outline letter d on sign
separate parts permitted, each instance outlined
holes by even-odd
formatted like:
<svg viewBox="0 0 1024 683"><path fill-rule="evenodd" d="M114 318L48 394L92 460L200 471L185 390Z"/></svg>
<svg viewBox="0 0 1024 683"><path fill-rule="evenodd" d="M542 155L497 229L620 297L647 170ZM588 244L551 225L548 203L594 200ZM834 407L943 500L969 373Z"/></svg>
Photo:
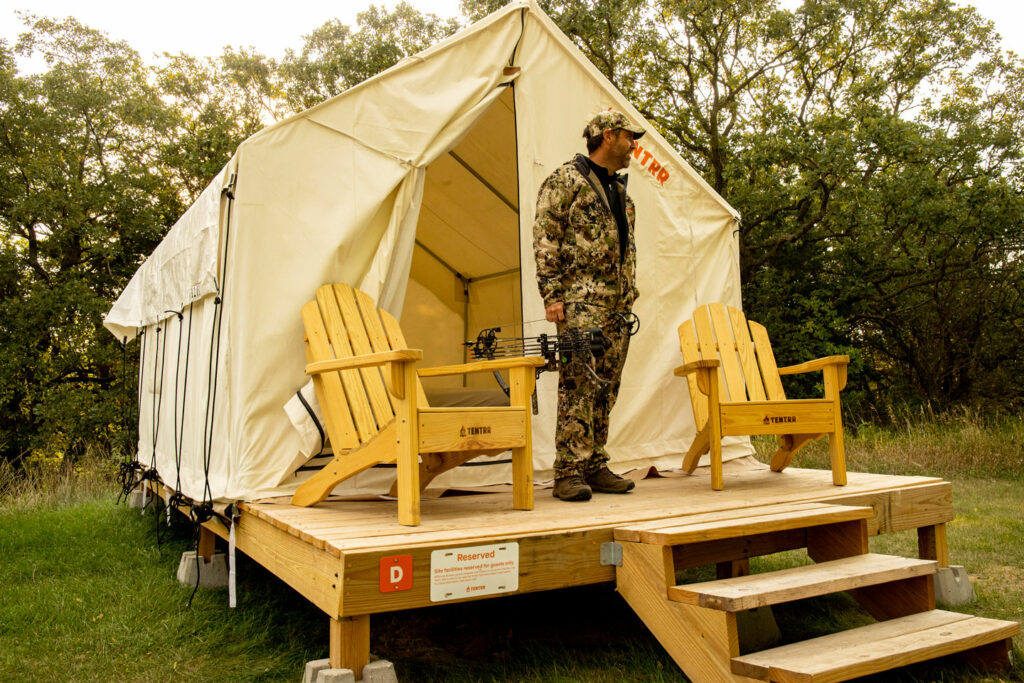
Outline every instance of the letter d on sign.
<svg viewBox="0 0 1024 683"><path fill-rule="evenodd" d="M401 555L397 556L381 557L379 567L379 588L381 593L388 593L409 590L413 587L413 566L412 555Z"/></svg>

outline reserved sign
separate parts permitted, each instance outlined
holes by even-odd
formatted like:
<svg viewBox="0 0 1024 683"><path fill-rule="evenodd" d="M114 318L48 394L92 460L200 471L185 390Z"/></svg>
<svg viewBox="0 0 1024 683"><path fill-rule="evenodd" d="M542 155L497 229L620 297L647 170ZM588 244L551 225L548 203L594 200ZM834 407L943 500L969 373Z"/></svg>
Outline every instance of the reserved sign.
<svg viewBox="0 0 1024 683"><path fill-rule="evenodd" d="M436 602L518 591L519 557L518 542L432 551L431 556L430 579L430 600Z"/></svg>

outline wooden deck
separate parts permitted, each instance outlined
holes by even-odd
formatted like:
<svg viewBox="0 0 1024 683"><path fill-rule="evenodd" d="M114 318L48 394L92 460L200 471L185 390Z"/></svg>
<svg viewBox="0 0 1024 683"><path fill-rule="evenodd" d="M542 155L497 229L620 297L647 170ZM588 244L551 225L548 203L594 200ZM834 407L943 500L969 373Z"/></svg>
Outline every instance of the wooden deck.
<svg viewBox="0 0 1024 683"><path fill-rule="evenodd" d="M538 491L534 511L511 511L510 493L463 495L424 500L420 527L399 526L395 501L327 501L307 509L280 503L262 502L240 505L241 516L236 529L236 546L318 606L334 620L432 605L430 590L431 553L435 550L514 542L518 544L519 580L515 594L615 581L615 566L600 563L600 544L613 541L614 529L650 520L733 511L754 506L815 501L872 506L876 516L867 522L869 535L918 528L922 557L945 563L943 524L953 519L951 484L941 479L850 473L848 486L834 487L829 471L791 468L779 474L760 466L725 472L725 490L712 491L707 471L700 470L693 476L643 479L632 493L624 495L597 495L587 504L556 501L547 490ZM380 585L381 559L401 555L412 556L412 586L406 590L383 592ZM216 521L208 526L224 538L227 530Z"/></svg>

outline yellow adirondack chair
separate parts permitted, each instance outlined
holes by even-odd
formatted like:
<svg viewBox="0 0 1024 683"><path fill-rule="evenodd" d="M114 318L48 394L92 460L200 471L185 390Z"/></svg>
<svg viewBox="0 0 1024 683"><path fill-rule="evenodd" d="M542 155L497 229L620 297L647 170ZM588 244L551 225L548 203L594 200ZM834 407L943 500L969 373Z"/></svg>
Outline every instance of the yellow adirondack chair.
<svg viewBox="0 0 1024 683"><path fill-rule="evenodd" d="M492 455L511 449L513 465L513 508L527 510L533 509L533 482L530 399L535 384L535 368L546 364L541 357L513 358L416 370L416 362L422 358L422 350L408 349L397 320L384 310L378 310L370 296L343 283L320 286L314 299L302 308L306 344L307 374L311 375L334 451L334 460L300 486L292 498L293 505L310 506L323 500L338 483L377 463L396 463L399 523L414 526L420 523L420 490L438 474L480 455ZM418 378L490 371L508 369L512 401L510 407L458 408L430 408Z"/></svg>
<svg viewBox="0 0 1024 683"><path fill-rule="evenodd" d="M832 356L778 369L766 329L754 321L748 322L741 310L719 303L713 303L696 309L692 319L679 325L678 332L684 364L674 370L674 375L686 377L698 432L683 461L683 469L692 473L702 454L711 450L712 489L723 489L721 443L722 436L773 434L779 435L780 445L770 461L771 470L780 472L790 463L795 453L808 443L825 435L829 435L832 477L834 485L846 485L846 469L839 393L846 385L848 356ZM823 371L825 399L789 400L785 394L780 376L817 371Z"/></svg>

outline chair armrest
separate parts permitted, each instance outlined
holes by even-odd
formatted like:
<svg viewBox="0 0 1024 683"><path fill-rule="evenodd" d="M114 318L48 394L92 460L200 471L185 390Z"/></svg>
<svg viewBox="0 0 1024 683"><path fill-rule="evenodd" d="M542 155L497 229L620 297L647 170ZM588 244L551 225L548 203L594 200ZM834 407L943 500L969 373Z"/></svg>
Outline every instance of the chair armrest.
<svg viewBox="0 0 1024 683"><path fill-rule="evenodd" d="M418 374L421 378L485 372L522 367L541 367L547 365L547 360L538 356L507 358L483 361L479 361L463 364L419 369Z"/></svg>
<svg viewBox="0 0 1024 683"><path fill-rule="evenodd" d="M314 375L332 371L379 366L394 362L413 361L421 360L423 356L422 350L416 349L399 349L388 351L336 359L320 361L308 364L305 369L306 375Z"/></svg>
<svg viewBox="0 0 1024 683"><path fill-rule="evenodd" d="M831 365L848 365L850 358L846 355L838 355L820 358L796 365L778 368L779 375L800 374L820 370Z"/></svg>
<svg viewBox="0 0 1024 683"><path fill-rule="evenodd" d="M673 375L683 377L695 373L700 369L709 368L716 368L720 365L720 361L716 359L707 359L705 360L699 360L674 368Z"/></svg>

